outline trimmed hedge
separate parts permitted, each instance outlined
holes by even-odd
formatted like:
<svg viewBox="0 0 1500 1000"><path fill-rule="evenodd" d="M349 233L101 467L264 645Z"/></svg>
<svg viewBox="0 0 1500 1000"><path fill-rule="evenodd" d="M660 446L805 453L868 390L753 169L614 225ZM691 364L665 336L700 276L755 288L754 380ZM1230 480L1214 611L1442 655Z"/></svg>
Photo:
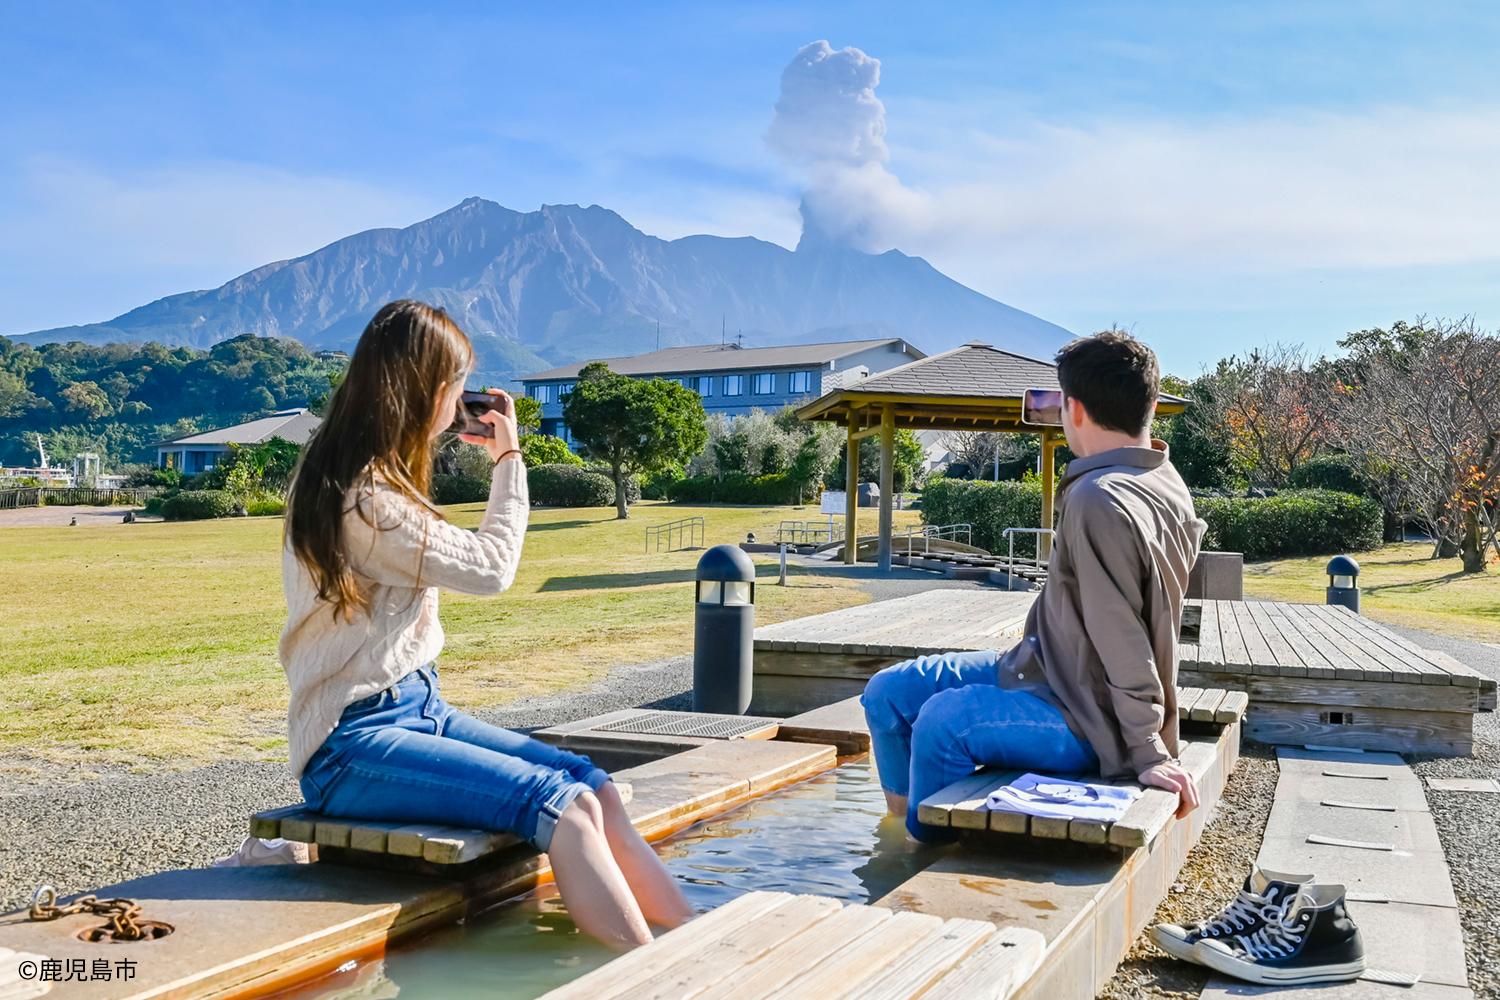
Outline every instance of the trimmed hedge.
<svg viewBox="0 0 1500 1000"><path fill-rule="evenodd" d="M432 476L431 492L434 502L440 505L483 502L487 501L490 488L490 481L479 477L459 474Z"/></svg>
<svg viewBox="0 0 1500 1000"><path fill-rule="evenodd" d="M1295 489L1313 489L1334 490L1364 496L1374 495L1367 477L1356 463L1345 454L1325 454L1313 458L1294 469L1289 476L1289 486Z"/></svg>
<svg viewBox="0 0 1500 1000"><path fill-rule="evenodd" d="M1042 495L1039 482L961 480L932 476L923 488L921 514L924 523L934 525L968 523L973 525L972 544L992 552L1003 552L1008 549L1001 533L1008 527L1037 528L1041 525ZM1030 557L1035 553L1035 536L1016 536L1015 554Z"/></svg>
<svg viewBox="0 0 1500 1000"><path fill-rule="evenodd" d="M611 477L606 473L564 464L550 464L531 467L527 472L531 504L538 506L579 507L614 507L615 488ZM626 504L632 504L640 500L640 489L635 477L631 476L626 479Z"/></svg>
<svg viewBox="0 0 1500 1000"><path fill-rule="evenodd" d="M666 489L667 499L674 502L699 504L714 503L754 505L779 505L797 503L797 482L784 472L753 476L741 473L731 473L719 478L704 476L684 478L671 483Z"/></svg>
<svg viewBox="0 0 1500 1000"><path fill-rule="evenodd" d="M1195 497L1196 512L1209 525L1203 549L1242 552L1246 559L1266 559L1371 550L1380 547L1383 534L1383 510L1375 501L1337 490L1285 490L1274 496L1261 498Z"/></svg>
<svg viewBox="0 0 1500 1000"><path fill-rule="evenodd" d="M220 490L186 490L164 501L161 506L161 513L165 520L195 520L228 517L235 513L236 501L230 493Z"/></svg>

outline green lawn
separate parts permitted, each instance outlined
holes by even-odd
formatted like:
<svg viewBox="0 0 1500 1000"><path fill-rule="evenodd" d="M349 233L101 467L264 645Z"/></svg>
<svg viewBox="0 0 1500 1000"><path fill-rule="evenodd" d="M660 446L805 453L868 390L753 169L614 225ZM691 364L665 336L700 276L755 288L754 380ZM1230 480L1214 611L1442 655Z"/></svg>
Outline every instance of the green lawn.
<svg viewBox="0 0 1500 1000"><path fill-rule="evenodd" d="M1463 575L1459 559L1429 560L1432 547L1427 543L1390 544L1377 551L1354 555L1360 565L1361 612L1373 619L1481 641L1500 642L1500 574L1493 565L1483 574ZM1245 567L1244 581L1246 596L1305 603L1321 603L1325 600L1327 556L1250 564Z"/></svg>
<svg viewBox="0 0 1500 1000"><path fill-rule="evenodd" d="M280 577L280 518L122 526L0 529L0 591L8 596L0 628L0 752L20 748L53 760L93 759L130 764L194 763L227 756L276 758L285 753L286 685L274 648L285 614ZM692 644L692 573L700 552L643 554L645 526L695 514L706 517L708 545L743 540L748 530L768 540L781 519L818 519L817 508L681 507L646 502L621 523L606 509L534 510L520 572L511 591L488 599L445 593L441 609L448 642L441 661L446 696L462 707L488 706L586 684L615 666L689 652ZM757 620L767 623L861 603L866 596L842 578L794 575L785 589L774 585L774 556L762 556ZM448 509L455 523L477 525L481 504ZM897 525L915 523L916 513L896 512Z"/></svg>

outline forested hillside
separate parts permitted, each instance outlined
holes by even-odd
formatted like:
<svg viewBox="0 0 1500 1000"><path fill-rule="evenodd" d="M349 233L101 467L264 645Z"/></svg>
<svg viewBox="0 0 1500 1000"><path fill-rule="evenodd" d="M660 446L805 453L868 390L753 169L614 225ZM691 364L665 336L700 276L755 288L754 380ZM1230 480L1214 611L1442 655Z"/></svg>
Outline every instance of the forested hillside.
<svg viewBox="0 0 1500 1000"><path fill-rule="evenodd" d="M64 464L77 451L94 451L104 457L106 468L155 458L148 446L164 438L239 422L280 408L315 404L327 394L331 377L345 364L341 355L316 355L294 340L246 335L227 340L205 350L149 343L94 346L75 343L31 345L0 337L0 464L29 465L37 462L35 433L42 433L49 456Z"/></svg>

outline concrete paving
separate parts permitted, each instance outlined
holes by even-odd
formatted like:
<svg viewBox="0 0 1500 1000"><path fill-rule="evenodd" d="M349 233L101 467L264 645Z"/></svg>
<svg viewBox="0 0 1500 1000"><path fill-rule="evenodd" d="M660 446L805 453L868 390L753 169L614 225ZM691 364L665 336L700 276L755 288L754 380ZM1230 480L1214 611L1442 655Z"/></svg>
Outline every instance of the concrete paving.
<svg viewBox="0 0 1500 1000"><path fill-rule="evenodd" d="M1281 775L1258 860L1264 867L1284 871L1312 871L1321 883L1343 883L1350 892L1349 912L1362 934L1368 970L1366 978L1353 983L1306 986L1296 992L1322 1000L1378 1000L1397 996L1420 1000L1444 1000L1470 997L1462 928L1448 864L1419 778L1397 754L1279 749ZM1284 992L1285 988L1259 987L1216 976L1201 995L1206 1000ZM1416 986L1402 986L1374 980L1383 971L1419 977ZM1350 808L1328 802L1358 803L1372 808Z"/></svg>

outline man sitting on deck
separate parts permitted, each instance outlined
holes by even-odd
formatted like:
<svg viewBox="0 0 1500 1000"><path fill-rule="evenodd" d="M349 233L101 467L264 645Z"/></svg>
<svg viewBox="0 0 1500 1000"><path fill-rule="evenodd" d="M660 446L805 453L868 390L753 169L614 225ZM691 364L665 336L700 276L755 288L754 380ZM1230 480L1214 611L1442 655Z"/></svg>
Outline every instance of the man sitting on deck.
<svg viewBox="0 0 1500 1000"><path fill-rule="evenodd" d="M942 841L952 833L919 823L917 806L923 799L985 765L1055 774L1096 773L1107 779L1127 778L1180 793L1179 817L1199 804L1193 777L1176 763L1178 723L1175 695L1178 638L1185 590L1205 529L1162 441L1149 437L1160 383L1157 359L1148 347L1124 333L1109 331L1069 343L1057 355L1065 437L1074 456L1059 487L1059 526L1044 587L1029 611L1022 641L1007 652L960 652L926 656L888 667L871 678L862 697L881 783L893 813L906 815L906 829L920 841Z"/></svg>

